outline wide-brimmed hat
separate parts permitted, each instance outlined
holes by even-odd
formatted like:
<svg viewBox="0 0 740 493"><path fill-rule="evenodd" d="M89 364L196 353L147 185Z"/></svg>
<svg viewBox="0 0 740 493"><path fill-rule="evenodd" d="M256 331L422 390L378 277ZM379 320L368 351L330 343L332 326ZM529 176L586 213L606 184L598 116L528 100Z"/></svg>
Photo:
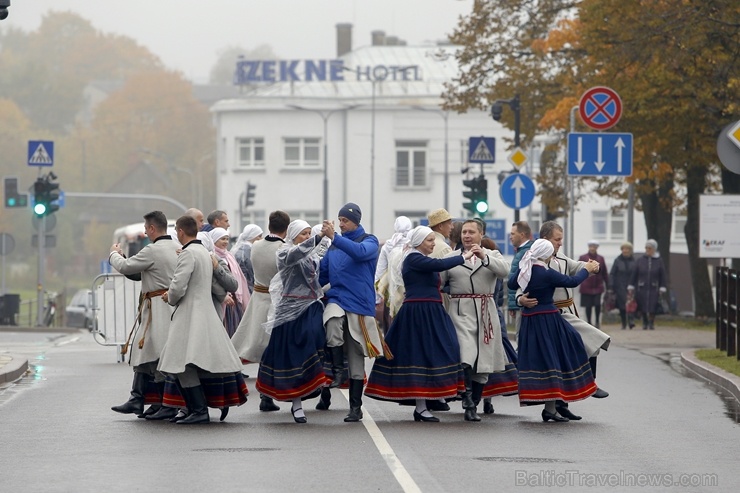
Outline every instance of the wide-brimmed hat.
<svg viewBox="0 0 740 493"><path fill-rule="evenodd" d="M452 217L446 209L442 208L431 211L427 216L429 223L429 228L433 227L444 222L452 219Z"/></svg>

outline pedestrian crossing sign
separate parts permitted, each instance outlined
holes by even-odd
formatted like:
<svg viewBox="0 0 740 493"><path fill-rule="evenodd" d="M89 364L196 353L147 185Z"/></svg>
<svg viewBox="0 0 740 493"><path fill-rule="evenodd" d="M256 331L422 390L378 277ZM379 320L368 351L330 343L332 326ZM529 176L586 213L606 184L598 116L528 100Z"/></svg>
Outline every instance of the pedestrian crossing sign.
<svg viewBox="0 0 740 493"><path fill-rule="evenodd" d="M469 137L468 154L468 163L480 164L495 163L495 138L491 137L484 137Z"/></svg>
<svg viewBox="0 0 740 493"><path fill-rule="evenodd" d="M28 166L53 166L54 156L54 145L53 141L28 141Z"/></svg>

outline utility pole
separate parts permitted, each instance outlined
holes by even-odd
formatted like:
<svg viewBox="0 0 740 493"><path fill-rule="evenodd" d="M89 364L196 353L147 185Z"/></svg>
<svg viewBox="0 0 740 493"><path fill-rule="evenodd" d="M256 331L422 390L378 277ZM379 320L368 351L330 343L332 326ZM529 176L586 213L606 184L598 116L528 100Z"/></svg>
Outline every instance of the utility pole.
<svg viewBox="0 0 740 493"><path fill-rule="evenodd" d="M500 121L504 104L509 106L514 113L515 120L514 127L514 142L515 148L520 147L520 98L518 94L510 99L498 99L492 104L491 111L492 118L496 121ZM517 222L520 220L520 209L514 209L514 221ZM519 173L519 169L515 169L514 172Z"/></svg>

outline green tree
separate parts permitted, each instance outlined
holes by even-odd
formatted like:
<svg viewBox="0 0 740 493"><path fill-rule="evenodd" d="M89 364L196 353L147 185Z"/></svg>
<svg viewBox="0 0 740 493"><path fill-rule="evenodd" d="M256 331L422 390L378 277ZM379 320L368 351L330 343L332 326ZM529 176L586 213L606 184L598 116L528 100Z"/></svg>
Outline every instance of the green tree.
<svg viewBox="0 0 740 493"><path fill-rule="evenodd" d="M271 47L265 43L249 50L239 46L229 46L219 51L217 60L210 72L209 82L212 84L232 85L237 61L242 57L248 60L273 60L277 58Z"/></svg>

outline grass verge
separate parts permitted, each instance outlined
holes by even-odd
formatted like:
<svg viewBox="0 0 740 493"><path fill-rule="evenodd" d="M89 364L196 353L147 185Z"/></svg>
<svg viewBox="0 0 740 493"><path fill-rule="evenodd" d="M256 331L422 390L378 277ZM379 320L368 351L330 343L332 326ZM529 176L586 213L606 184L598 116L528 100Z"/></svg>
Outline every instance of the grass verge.
<svg viewBox="0 0 740 493"><path fill-rule="evenodd" d="M718 349L700 349L695 352L696 357L701 360L735 375L740 376L740 361L734 356L727 356L726 352Z"/></svg>

